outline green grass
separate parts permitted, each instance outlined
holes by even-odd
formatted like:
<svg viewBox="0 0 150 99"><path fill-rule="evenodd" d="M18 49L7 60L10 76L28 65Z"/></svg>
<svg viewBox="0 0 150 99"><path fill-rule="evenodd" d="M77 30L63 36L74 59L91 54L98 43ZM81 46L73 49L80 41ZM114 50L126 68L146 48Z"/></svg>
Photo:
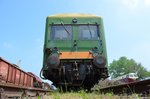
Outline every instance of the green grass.
<svg viewBox="0 0 150 99"><path fill-rule="evenodd" d="M111 93L104 94L96 93L86 93L86 92L82 90L78 92L65 92L67 93L59 92L55 92L51 93L44 98L40 98L43 99L143 99L138 97L136 96L138 95L134 94L131 96L118 96L114 95Z"/></svg>

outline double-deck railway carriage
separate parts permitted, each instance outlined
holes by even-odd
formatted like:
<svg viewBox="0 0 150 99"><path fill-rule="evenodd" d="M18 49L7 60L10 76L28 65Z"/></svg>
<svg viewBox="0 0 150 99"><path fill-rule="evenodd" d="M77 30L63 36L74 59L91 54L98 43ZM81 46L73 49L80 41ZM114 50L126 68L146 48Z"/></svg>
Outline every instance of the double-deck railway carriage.
<svg viewBox="0 0 150 99"><path fill-rule="evenodd" d="M77 87L90 88L101 79L104 79L108 77L107 64L107 58L105 40L103 26L102 18L94 15L88 14L58 14L60 15L56 15L48 16L46 20L46 30L45 34L44 53L43 66L41 72L43 74L43 78L51 80L53 83L59 86L62 85Z"/></svg>

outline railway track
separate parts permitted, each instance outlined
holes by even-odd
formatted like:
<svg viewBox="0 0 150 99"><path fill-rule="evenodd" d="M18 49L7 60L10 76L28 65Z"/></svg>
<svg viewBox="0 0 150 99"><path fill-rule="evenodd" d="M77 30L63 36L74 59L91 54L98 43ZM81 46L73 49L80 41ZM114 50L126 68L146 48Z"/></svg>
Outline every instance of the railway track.
<svg viewBox="0 0 150 99"><path fill-rule="evenodd" d="M33 73L27 72L26 72L21 69L16 65L12 64L9 62L0 57L0 99L35 99L33 98L37 99L37 97L41 97L50 92L50 86L47 85L47 83L41 82L43 81L39 79L38 76L34 75Z"/></svg>
<svg viewBox="0 0 150 99"><path fill-rule="evenodd" d="M150 94L150 79L147 80L139 81L127 83L118 85L114 85L106 87L101 88L100 91L104 93L112 92L111 93L113 92L115 94L123 94L124 93L129 94L138 93L136 94L146 95Z"/></svg>
<svg viewBox="0 0 150 99"><path fill-rule="evenodd" d="M0 99L12 99L10 98L15 99L24 99L25 98L26 99L26 97L31 97L29 98L33 97L31 98L38 97L40 96L41 97L45 95L49 92L50 92L50 90L46 90L39 88L30 88L16 85L10 84L0 83Z"/></svg>

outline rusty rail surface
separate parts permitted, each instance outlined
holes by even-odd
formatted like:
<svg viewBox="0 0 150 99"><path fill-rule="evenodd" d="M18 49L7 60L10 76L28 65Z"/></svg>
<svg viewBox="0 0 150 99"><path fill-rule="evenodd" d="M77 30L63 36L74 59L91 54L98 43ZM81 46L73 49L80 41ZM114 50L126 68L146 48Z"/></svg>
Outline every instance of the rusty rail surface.
<svg viewBox="0 0 150 99"><path fill-rule="evenodd" d="M130 94L134 93L141 94L149 94L150 92L150 79L147 80L139 81L123 84L118 85L114 85L106 87L101 88L100 91L105 93L109 92L113 92L115 94L120 94L125 93Z"/></svg>

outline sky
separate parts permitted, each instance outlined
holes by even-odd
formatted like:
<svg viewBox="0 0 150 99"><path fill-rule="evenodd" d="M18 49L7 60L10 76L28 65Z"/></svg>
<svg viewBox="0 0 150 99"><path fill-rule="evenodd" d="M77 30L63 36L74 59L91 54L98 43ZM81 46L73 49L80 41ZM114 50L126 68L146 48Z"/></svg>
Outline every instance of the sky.
<svg viewBox="0 0 150 99"><path fill-rule="evenodd" d="M20 68L26 71L30 71L38 75L42 66L43 56L43 48L45 28L46 16L51 15L65 13L85 13L94 14L102 17L103 18L107 50L108 58L108 63L110 63L114 60L118 60L121 56L125 56L130 59L133 58L137 62L142 64L146 69L150 70L150 11L150 0L0 0L0 56L11 63L18 64Z"/></svg>

